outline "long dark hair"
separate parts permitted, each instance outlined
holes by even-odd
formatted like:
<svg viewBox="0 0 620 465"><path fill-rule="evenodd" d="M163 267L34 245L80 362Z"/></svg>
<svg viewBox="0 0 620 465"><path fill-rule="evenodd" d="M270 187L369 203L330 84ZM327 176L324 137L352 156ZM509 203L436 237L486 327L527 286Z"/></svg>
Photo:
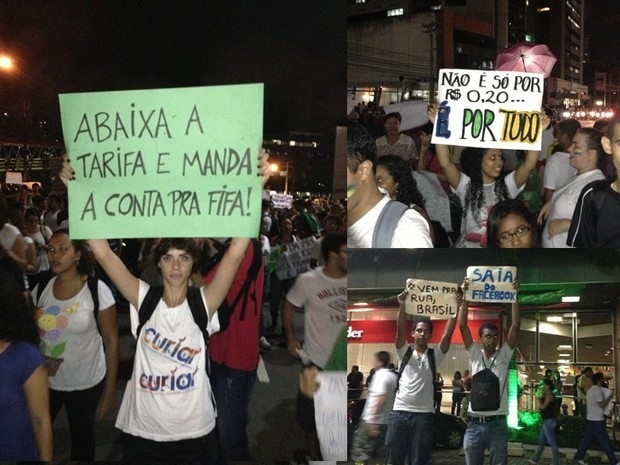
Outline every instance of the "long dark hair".
<svg viewBox="0 0 620 465"><path fill-rule="evenodd" d="M465 204L463 210L464 217L470 208L475 219L478 220L480 211L485 205L482 174L482 161L485 151L485 149L468 147L463 150L460 161L461 171L471 178L467 187L465 197ZM494 191L499 201L509 198L508 191L505 182L505 173L501 173L495 180L494 185Z"/></svg>
<svg viewBox="0 0 620 465"><path fill-rule="evenodd" d="M9 342L26 341L39 345L39 336L35 320L35 309L31 299L26 296L24 282L23 274L17 263L7 256L2 256L0 259L0 340L11 341Z"/></svg>
<svg viewBox="0 0 620 465"><path fill-rule="evenodd" d="M498 237L500 222L506 217L511 214L519 215L523 217L530 229L532 236L532 247L536 247L536 241L538 236L536 228L536 218L522 201L517 199L507 199L501 201L494 205L488 217L487 224L487 228L488 248L499 248L499 242Z"/></svg>
<svg viewBox="0 0 620 465"><path fill-rule="evenodd" d="M62 234L67 235L75 250L80 252L80 257L76 267L78 272L83 275L90 275L94 269L94 259L91 251L85 241L71 239L71 237L68 229L64 228L56 230L51 237Z"/></svg>
<svg viewBox="0 0 620 465"><path fill-rule="evenodd" d="M413 177L411 169L408 163L401 157L394 155L385 155L378 159L376 165L373 169L376 173L376 167L383 166L398 185L396 196L396 200L407 205L414 204L423 208L425 201L422 195L418 190L416 181Z"/></svg>

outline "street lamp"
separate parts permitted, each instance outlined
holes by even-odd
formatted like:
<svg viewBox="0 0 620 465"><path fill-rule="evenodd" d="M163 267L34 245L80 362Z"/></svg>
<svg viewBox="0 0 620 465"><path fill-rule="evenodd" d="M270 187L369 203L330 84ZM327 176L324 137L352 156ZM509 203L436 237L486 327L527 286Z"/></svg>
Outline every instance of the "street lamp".
<svg viewBox="0 0 620 465"><path fill-rule="evenodd" d="M289 171L289 167L292 167L292 163L287 161L283 163L284 167L284 171L280 171L280 166L276 163L274 163L270 164L270 171L275 174L275 173L279 173L280 176L284 176L285 178L285 182L284 191L285 195L288 191Z"/></svg>
<svg viewBox="0 0 620 465"><path fill-rule="evenodd" d="M13 70L14 66L14 62L13 60L10 56L3 54L1 55L0 56L0 69L7 71Z"/></svg>

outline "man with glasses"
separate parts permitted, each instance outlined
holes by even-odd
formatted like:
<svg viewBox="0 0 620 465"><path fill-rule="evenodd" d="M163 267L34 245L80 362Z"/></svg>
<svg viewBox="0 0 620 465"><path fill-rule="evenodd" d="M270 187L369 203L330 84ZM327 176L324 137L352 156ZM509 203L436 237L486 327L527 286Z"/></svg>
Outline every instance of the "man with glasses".
<svg viewBox="0 0 620 465"><path fill-rule="evenodd" d="M409 347L406 336L407 318L405 311L405 304L409 291L405 291L398 295L399 309L397 322L396 345L401 375L398 381L394 405L388 421L386 436L386 463L392 465L404 465L406 457L409 456L409 465L428 465L430 458L430 454L434 441L434 375L449 349L452 335L456 325L456 317L449 319L437 351L429 348L428 343L432 335L433 325L430 319L414 320L413 332L414 344L408 362L406 356ZM403 358L406 364L402 368Z"/></svg>
<svg viewBox="0 0 620 465"><path fill-rule="evenodd" d="M512 303L511 310L512 321L506 341L500 345L500 331L495 324L488 322L483 323L479 330L480 344L474 344L470 329L467 324L468 308L468 301L464 299L457 318L465 347L469 354L472 376L488 367L499 379L500 393L500 407L493 411L474 411L470 402L468 414L468 423L463 446L467 465L480 465L484 462L484 450L489 449L490 465L507 465L507 441L508 437L507 426L508 402L507 384L508 368L516 345L520 327L520 316L519 307L517 302ZM464 295L468 288L468 281L466 278L461 286ZM519 283L516 279L513 284L516 291L518 291Z"/></svg>

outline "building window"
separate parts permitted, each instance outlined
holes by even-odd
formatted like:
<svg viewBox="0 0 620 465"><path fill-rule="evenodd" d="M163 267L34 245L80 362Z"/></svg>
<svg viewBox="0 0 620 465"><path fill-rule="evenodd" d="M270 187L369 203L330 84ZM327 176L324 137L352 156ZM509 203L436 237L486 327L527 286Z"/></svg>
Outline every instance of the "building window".
<svg viewBox="0 0 620 465"><path fill-rule="evenodd" d="M392 9L387 11L387 15L388 17L399 16L404 15L404 9L402 8L398 8L396 9Z"/></svg>

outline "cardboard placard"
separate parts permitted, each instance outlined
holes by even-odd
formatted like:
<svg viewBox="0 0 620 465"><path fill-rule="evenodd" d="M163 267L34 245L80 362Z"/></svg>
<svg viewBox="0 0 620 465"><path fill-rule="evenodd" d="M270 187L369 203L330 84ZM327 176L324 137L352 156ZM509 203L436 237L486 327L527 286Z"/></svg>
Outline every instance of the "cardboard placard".
<svg viewBox="0 0 620 465"><path fill-rule="evenodd" d="M290 209L292 206L293 196L289 194L280 194L276 193L271 196L271 200L273 203L274 208L281 209Z"/></svg>
<svg viewBox="0 0 620 465"><path fill-rule="evenodd" d="M259 231L261 204L261 183L258 174L258 156L262 142L263 84L67 94L59 96L64 139L76 179L69 184L69 213L72 237L76 239L95 238L203 237L255 237Z"/></svg>
<svg viewBox="0 0 620 465"><path fill-rule="evenodd" d="M409 291L405 305L405 312L410 315L430 317L434 319L448 319L456 316L458 307L457 302L457 297L458 285L451 283L432 281L411 278L406 280L406 288Z"/></svg>
<svg viewBox="0 0 620 465"><path fill-rule="evenodd" d="M517 292L514 288L513 283L517 276L517 268L512 266L489 267L485 266L471 266L467 268L467 277L469 282L469 286L466 295L467 301L480 302L512 303L517 301Z"/></svg>
<svg viewBox="0 0 620 465"><path fill-rule="evenodd" d="M439 73L438 98L439 105L431 143L458 146L521 150L540 150L542 133L540 119L544 85L544 75L537 73L451 69L441 69Z"/></svg>
<svg viewBox="0 0 620 465"><path fill-rule="evenodd" d="M324 371L317 374L320 385L314 396L316 430L318 435L323 461L347 461L347 391L346 372L332 371Z"/></svg>
<svg viewBox="0 0 620 465"><path fill-rule="evenodd" d="M286 250L280 257L276 270L279 280L295 277L305 272L310 270L310 264L311 254L317 240L313 237L309 237L298 241L286 244Z"/></svg>

